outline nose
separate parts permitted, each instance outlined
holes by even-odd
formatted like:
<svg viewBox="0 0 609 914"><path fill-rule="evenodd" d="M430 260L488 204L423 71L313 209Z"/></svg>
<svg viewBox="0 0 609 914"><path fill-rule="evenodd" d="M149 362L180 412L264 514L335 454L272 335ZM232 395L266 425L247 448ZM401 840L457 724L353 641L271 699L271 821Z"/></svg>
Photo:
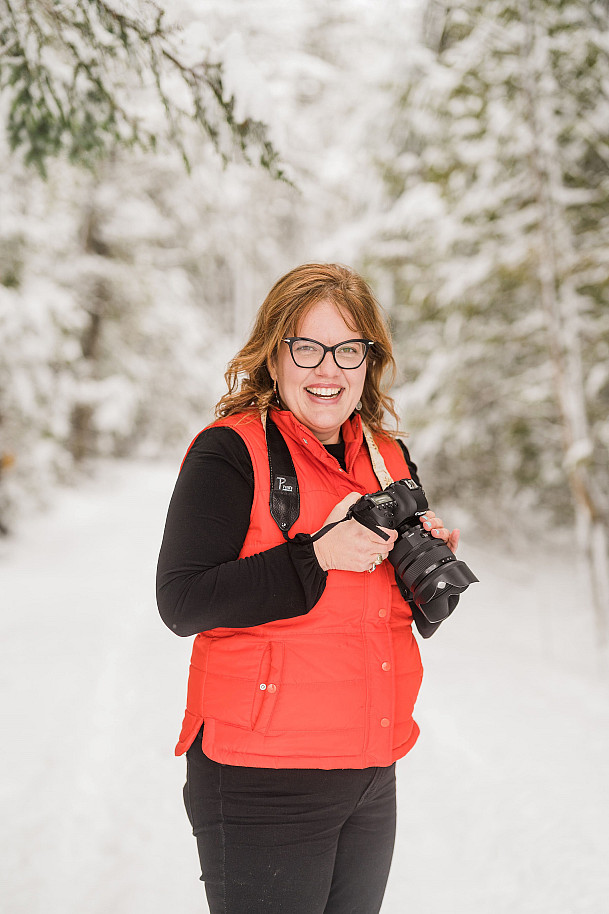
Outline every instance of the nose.
<svg viewBox="0 0 609 914"><path fill-rule="evenodd" d="M341 371L335 360L332 351L326 351L322 360L316 368L315 372L323 376L333 375Z"/></svg>

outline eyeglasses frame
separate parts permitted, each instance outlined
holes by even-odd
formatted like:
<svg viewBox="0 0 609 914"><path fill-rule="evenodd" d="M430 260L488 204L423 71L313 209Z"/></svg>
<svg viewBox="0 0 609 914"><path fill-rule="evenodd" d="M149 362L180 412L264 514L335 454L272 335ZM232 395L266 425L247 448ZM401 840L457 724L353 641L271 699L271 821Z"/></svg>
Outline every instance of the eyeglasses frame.
<svg viewBox="0 0 609 914"><path fill-rule="evenodd" d="M367 339L355 338L349 339L338 343L333 346L327 346L320 342L314 339L297 336L293 337L282 338L282 342L288 343L291 357L295 365L300 368L310 369L319 367L325 358L327 353L331 351L334 362L340 370L354 370L361 367L367 356L371 346L373 346L375 341ZM293 344L300 340L313 343L323 349L323 353L320 359L315 365L309 366L301 366L297 363L293 353ZM339 365L336 356L336 349L350 342L356 342L364 344L365 348L364 354L362 359L358 365L346 367Z"/></svg>

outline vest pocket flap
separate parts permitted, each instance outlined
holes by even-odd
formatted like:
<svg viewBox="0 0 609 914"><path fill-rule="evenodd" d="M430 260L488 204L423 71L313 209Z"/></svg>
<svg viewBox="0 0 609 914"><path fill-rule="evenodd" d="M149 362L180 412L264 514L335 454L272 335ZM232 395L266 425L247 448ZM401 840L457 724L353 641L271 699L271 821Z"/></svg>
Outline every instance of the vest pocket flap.
<svg viewBox="0 0 609 914"><path fill-rule="evenodd" d="M284 646L283 642L269 642L266 647L261 659L258 678L255 687L255 691L252 706L251 730L266 732L277 700L283 666Z"/></svg>
<svg viewBox="0 0 609 914"><path fill-rule="evenodd" d="M249 730L258 729L261 725L266 727L271 716L265 710L265 705L272 709L277 691L283 660L283 643L270 643L265 640L244 635L215 639L210 647L207 658L207 667L202 699L202 714L205 720L213 719Z"/></svg>

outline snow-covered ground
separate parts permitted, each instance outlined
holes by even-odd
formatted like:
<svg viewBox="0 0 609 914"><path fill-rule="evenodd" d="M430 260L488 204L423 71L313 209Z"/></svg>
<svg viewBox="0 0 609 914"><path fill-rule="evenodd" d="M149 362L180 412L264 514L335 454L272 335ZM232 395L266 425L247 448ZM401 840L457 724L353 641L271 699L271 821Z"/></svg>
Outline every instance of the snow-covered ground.
<svg viewBox="0 0 609 914"><path fill-rule="evenodd" d="M154 602L154 570L164 517L177 466L129 462L107 465L97 480L60 494L51 510L25 524L18 534L0 544L3 718L2 833L1 857L3 909L12 914L161 914L205 911L204 890L198 879L196 848L181 803L184 762L171 754L183 708L190 641L177 639L159 621ZM480 577L449 622L422 649L426 674L416 716L423 731L417 747L399 765L399 823L397 847L383 914L604 914L609 900L609 687L592 642L592 618L564 552L528 542L520 555L507 555L494 543L466 543L460 552Z"/></svg>

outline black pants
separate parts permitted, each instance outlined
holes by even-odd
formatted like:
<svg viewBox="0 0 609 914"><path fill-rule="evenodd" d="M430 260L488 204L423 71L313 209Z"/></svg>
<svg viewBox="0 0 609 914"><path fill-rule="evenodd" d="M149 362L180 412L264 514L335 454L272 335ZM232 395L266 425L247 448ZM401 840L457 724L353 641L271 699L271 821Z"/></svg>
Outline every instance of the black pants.
<svg viewBox="0 0 609 914"><path fill-rule="evenodd" d="M248 768L215 763L202 754L200 734L187 752L187 779L184 791L185 804L197 843L210 914L377 914L381 906L391 862L395 833L395 767L339 770Z"/></svg>

